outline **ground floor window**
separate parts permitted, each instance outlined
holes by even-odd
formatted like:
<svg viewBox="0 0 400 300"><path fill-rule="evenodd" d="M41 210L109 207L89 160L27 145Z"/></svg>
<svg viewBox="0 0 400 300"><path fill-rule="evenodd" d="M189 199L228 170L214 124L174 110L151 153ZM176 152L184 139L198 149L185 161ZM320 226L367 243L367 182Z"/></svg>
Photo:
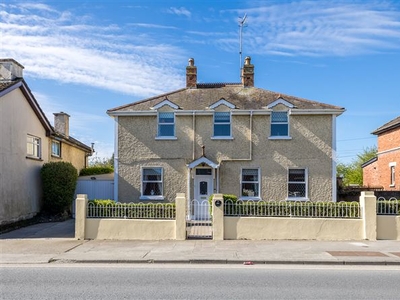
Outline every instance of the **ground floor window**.
<svg viewBox="0 0 400 300"><path fill-rule="evenodd" d="M29 157L38 158L38 159L41 158L41 139L37 137L31 135L27 135L27 154Z"/></svg>
<svg viewBox="0 0 400 300"><path fill-rule="evenodd" d="M142 170L142 195L141 199L157 199L162 198L163 194L163 169L160 167L143 167Z"/></svg>
<svg viewBox="0 0 400 300"><path fill-rule="evenodd" d="M308 198L307 187L308 182L307 177L307 170L305 169L289 169L288 172L288 198L291 199Z"/></svg>
<svg viewBox="0 0 400 300"><path fill-rule="evenodd" d="M253 168L255 169L242 169L241 174L241 198L247 198L245 197L252 198L257 197L257 199L260 195L259 169L257 168Z"/></svg>

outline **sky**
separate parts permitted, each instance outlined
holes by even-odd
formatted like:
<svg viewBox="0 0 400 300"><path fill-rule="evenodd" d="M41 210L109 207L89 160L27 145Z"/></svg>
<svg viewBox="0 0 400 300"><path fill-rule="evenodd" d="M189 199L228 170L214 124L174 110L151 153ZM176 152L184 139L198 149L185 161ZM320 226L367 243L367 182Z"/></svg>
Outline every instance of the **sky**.
<svg viewBox="0 0 400 300"><path fill-rule="evenodd" d="M172 1L164 0L98 1L72 0L24 1L2 0L0 4L0 57L14 59L24 66L24 78L48 119L53 124L53 113L63 111L70 115L70 135L88 145L95 143L95 159L110 158L114 150L114 120L105 113L108 109L185 87L185 73L189 58L194 58L198 71L198 83L240 82L239 23L246 14L245 24L242 28L242 58L250 56L255 67L255 86L280 93L304 98L346 108L346 112L337 118L337 156L339 162L350 163L359 153L377 144L376 136L370 132L400 115L400 0L334 0L326 1L246 0L192 0Z"/></svg>

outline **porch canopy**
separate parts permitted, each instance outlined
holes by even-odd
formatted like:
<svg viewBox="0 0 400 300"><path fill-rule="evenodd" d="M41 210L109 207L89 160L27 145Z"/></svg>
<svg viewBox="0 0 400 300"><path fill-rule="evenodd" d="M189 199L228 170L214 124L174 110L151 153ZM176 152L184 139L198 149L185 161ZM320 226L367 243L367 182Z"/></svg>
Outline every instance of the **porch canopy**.
<svg viewBox="0 0 400 300"><path fill-rule="evenodd" d="M212 161L203 155L199 158L195 160L188 164L187 163L188 170L187 185L188 189L187 194L188 199L190 199L191 195L190 182L191 184L191 170L195 168L200 165L200 166L204 166L206 165L212 168L213 177L215 180L215 189L216 193L219 193L219 176L218 172L220 165L219 163L216 163Z"/></svg>

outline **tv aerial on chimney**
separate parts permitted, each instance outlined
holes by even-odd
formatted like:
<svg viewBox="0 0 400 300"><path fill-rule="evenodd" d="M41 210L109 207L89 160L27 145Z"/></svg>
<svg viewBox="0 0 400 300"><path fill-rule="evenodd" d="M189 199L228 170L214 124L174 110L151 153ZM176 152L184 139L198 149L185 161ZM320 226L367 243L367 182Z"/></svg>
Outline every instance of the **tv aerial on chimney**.
<svg viewBox="0 0 400 300"><path fill-rule="evenodd" d="M240 79L242 75L242 35L243 27L247 26L246 22L247 16L247 14L246 14L242 17L244 18L239 18L239 59L240 75Z"/></svg>

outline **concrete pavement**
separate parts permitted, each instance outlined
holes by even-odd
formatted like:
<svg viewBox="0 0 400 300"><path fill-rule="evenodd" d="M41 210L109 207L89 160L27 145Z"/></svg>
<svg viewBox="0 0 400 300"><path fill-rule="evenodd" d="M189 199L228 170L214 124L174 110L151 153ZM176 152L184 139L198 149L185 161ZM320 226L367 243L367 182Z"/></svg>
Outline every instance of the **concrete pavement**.
<svg viewBox="0 0 400 300"><path fill-rule="evenodd" d="M234 240L216 241L209 240L165 241L144 241L90 240L82 241L73 239L74 219L65 222L55 223L38 224L0 235L0 264L39 263L203 263L226 264L326 264L349 265L353 264L376 265L400 265L400 241L342 241L338 242L326 241L262 241Z"/></svg>

